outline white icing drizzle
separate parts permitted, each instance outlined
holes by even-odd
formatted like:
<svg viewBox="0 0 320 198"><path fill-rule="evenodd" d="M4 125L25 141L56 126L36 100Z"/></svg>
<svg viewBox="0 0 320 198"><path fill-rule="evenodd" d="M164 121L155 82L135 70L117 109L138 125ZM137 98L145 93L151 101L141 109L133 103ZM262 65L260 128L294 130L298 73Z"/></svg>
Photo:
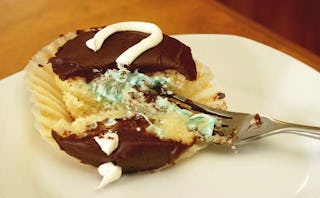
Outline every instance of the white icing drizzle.
<svg viewBox="0 0 320 198"><path fill-rule="evenodd" d="M124 31L138 31L151 34L145 38L135 45L131 47L121 54L116 60L118 67L122 67L130 65L137 57L147 50L156 46L162 41L163 37L162 31L159 27L152 23L135 21L129 22L122 22L113 24L106 27L102 29L95 34L93 38L89 39L86 43L87 47L95 51L99 50L103 44L104 40L114 33Z"/></svg>
<svg viewBox="0 0 320 198"><path fill-rule="evenodd" d="M90 39L86 43L87 47L95 51L99 50L103 44L104 40L114 33L124 31L138 31L148 33L151 35L143 39L138 43L125 51L115 60L119 68L130 65L137 57L147 50L156 46L162 41L163 37L162 31L159 27L154 24L145 22L131 21L133 22L122 22L110 25L102 29L94 35L94 37ZM120 178L122 173L121 167L115 165L111 162L106 163L102 164L98 167L98 172L103 178L99 185L95 189L99 189L116 180ZM100 147L102 151L109 155L118 147L119 138L117 134L110 131L100 136L93 137L94 139Z"/></svg>
<svg viewBox="0 0 320 198"><path fill-rule="evenodd" d="M104 134L99 136L95 136L94 139L98 144L103 152L104 152L108 155L110 155L118 146L119 138L117 134L113 132L108 132Z"/></svg>
<svg viewBox="0 0 320 198"><path fill-rule="evenodd" d="M95 189L99 189L116 180L120 178L122 173L122 171L121 167L114 165L111 161L107 163L101 164L98 168L98 170L99 174L103 177L101 182L100 183ZM111 131L107 131L109 132L102 134L104 135L96 136L95 135L94 139L98 144L103 152L104 152L108 155L110 155L118 146L119 138L117 134Z"/></svg>
<svg viewBox="0 0 320 198"><path fill-rule="evenodd" d="M98 167L98 171L99 173L103 178L99 185L95 188L98 189L100 189L107 185L108 184L119 179L120 178L122 174L122 170L121 167L115 165L111 162L109 162L107 163L102 164Z"/></svg>

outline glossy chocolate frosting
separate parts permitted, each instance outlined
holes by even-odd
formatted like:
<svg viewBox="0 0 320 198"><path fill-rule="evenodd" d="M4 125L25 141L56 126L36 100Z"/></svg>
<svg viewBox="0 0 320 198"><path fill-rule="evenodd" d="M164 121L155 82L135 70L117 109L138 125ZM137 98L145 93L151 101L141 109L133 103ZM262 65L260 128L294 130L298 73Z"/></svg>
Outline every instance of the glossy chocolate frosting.
<svg viewBox="0 0 320 198"><path fill-rule="evenodd" d="M61 47L58 50L54 57L48 61L52 63L53 71L63 80L78 76L86 78L87 81L91 81L97 75L96 70L98 70L102 73L111 68L116 68L115 60L123 52L150 34L132 31L119 32L112 35L105 40L101 48L95 52L90 49L86 46L85 42L94 36L97 31L91 31L87 32L83 31L77 31L78 34L75 38L68 41ZM197 74L195 64L191 54L191 49L179 41L166 35L163 35L163 39L161 43L155 47L148 50L139 56L132 64L128 66L128 69L132 71L137 69L139 72L146 73L150 73L167 70L175 70L185 76L189 80L196 80L196 76Z"/></svg>
<svg viewBox="0 0 320 198"><path fill-rule="evenodd" d="M182 143L169 140L162 140L150 133L146 132L146 128L150 124L141 116L136 116L125 120L118 120L117 123L110 128L108 128L102 123L98 123L98 127L87 132L89 133L84 137L77 137L73 135L66 137L62 137L53 131L52 135L62 150L63 150L70 155L80 159L82 163L90 164L94 166L98 166L103 163L112 162L121 167L123 172L126 173L150 170L156 169L162 167L167 164L173 163L173 161L179 157L181 153L191 146ZM119 144L116 150L108 156L107 154L103 152L99 146L95 141L93 137L108 131L110 129L116 131L119 137ZM138 126L141 130L137 131Z"/></svg>

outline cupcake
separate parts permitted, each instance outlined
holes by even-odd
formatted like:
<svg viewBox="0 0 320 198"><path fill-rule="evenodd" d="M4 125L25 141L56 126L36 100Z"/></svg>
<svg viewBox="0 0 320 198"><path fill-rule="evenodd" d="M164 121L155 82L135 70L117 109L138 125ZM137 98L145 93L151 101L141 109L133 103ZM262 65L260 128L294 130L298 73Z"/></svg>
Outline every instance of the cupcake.
<svg viewBox="0 0 320 198"><path fill-rule="evenodd" d="M57 148L78 159L83 163L96 166L103 179L98 188L117 179L124 173L158 170L171 165L184 157L190 156L209 143L224 144L228 143L228 137L215 133L214 129L219 123L218 119L206 114L193 112L178 105L171 101L165 96L173 93L212 107L220 109L226 109L224 94L217 90L212 82L213 76L209 68L194 59L190 48L181 42L165 34L154 24L143 22L123 22L100 28L93 28L86 30L80 30L62 35L57 39L43 48L32 57L25 69L31 94L33 107L32 111L35 118L35 126L43 138Z"/></svg>

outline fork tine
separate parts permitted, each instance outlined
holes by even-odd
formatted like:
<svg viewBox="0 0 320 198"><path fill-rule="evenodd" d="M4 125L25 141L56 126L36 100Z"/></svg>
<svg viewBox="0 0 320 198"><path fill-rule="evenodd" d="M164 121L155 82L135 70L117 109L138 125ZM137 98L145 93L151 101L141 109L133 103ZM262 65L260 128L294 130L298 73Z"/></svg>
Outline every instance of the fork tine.
<svg viewBox="0 0 320 198"><path fill-rule="evenodd" d="M170 97L169 98L173 99L179 102L190 106L192 110L204 113L207 113L213 115L218 116L222 118L230 119L232 118L232 114L231 116L230 112L213 108L209 107L210 106L203 105L199 103L183 97L179 95L180 96L173 94L168 96Z"/></svg>
<svg viewBox="0 0 320 198"><path fill-rule="evenodd" d="M234 119L236 114L238 114L239 113L235 113L217 109L204 105L174 94L167 96L169 100L173 102L179 106L183 108L188 109L196 113L203 113L211 115L217 117L219 121L217 125L214 130L214 132L220 134L224 134L221 136L229 136L233 138L235 131L237 127Z"/></svg>
<svg viewBox="0 0 320 198"><path fill-rule="evenodd" d="M173 100L173 102L182 104L184 108L185 107L188 106L192 111L200 113L205 113L214 116L218 117L221 122L214 130L214 131L232 139L232 142L237 140L239 138L238 135L239 130L242 131L246 129L242 128L243 127L244 127L243 123L247 123L246 126L250 125L250 121L254 118L254 115L249 114L245 113L232 112L213 108L185 98L179 95L178 95L173 94L168 96L169 99Z"/></svg>

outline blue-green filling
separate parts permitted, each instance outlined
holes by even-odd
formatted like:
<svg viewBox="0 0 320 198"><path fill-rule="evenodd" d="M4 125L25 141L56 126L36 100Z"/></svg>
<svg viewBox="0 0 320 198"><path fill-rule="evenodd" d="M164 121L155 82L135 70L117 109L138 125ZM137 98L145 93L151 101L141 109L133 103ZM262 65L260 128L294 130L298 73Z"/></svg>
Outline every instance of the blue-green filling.
<svg viewBox="0 0 320 198"><path fill-rule="evenodd" d="M96 96L98 101L102 101L107 102L112 104L118 102L122 103L129 92L137 92L136 87L140 89L153 89L156 87L164 87L168 84L169 80L163 77L150 77L144 74L136 72L138 71L131 72L124 70L110 70L105 73L104 77L98 79L90 83L90 87L91 87Z"/></svg>
<svg viewBox="0 0 320 198"><path fill-rule="evenodd" d="M148 90L156 88L166 88L167 84L169 83L169 79L162 77L151 77L136 71L132 72L125 70L110 70L105 73L104 77L98 79L90 83L90 86L96 96L98 101L102 101L106 102L110 104L119 103L123 103L129 92L138 92L137 89L142 90ZM212 136L213 130L218 120L214 117L203 113L195 114L188 110L179 108L178 106L170 102L165 97L158 96L156 99L156 106L166 112L175 112L182 116L186 118L187 129L197 131L202 135L206 137ZM160 128L150 123L150 127L146 128L158 134L161 139L162 136Z"/></svg>
<svg viewBox="0 0 320 198"><path fill-rule="evenodd" d="M202 135L206 137L208 137L212 136L213 130L218 120L214 117L206 114L201 113L195 114L188 110L179 108L178 106L170 102L165 98L158 96L156 100L156 104L158 107L166 110L166 112L175 112L179 114L180 115L185 117L187 121L186 123L189 130L192 130L197 131Z"/></svg>

